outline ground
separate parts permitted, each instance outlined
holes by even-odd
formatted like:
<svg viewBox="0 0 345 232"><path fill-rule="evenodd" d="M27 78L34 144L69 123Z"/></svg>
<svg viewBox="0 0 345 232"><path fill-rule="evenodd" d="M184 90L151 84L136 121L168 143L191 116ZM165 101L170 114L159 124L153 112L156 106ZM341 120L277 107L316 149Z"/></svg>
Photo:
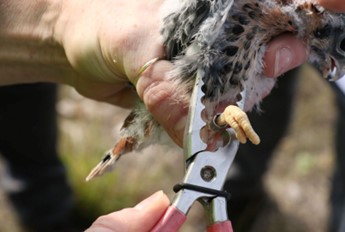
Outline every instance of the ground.
<svg viewBox="0 0 345 232"><path fill-rule="evenodd" d="M172 186L182 178L183 172L183 162L180 149L167 147L151 147L142 154L131 154L121 159L116 169L112 173L88 183L83 182L89 170L99 161L103 152L113 145L120 126L119 121L124 118L127 113L106 104L94 102L81 97L70 88L64 87L61 91L58 108L60 127L60 151L69 171L70 179L79 200L80 208L90 216L95 218L99 215L125 207L132 206L137 202L161 188L172 198ZM308 68L305 68L300 79L299 91L296 97L296 106L291 127L276 152L269 171L265 179L266 186L275 204L266 206L265 212L257 222L255 228L256 232L269 232L273 231L288 232L303 232L307 231L320 232L326 231L329 211L328 206L328 196L334 156L332 139L335 115L333 96L329 87ZM3 194L0 191L0 231L20 232L14 215ZM196 205L193 209L182 231L190 232L203 231L202 217L200 207Z"/></svg>

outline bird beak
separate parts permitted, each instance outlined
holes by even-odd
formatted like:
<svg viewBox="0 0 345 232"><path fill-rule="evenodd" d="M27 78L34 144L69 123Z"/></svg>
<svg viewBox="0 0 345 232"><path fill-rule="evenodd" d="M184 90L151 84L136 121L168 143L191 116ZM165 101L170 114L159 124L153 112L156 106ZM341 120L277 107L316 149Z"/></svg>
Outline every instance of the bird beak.
<svg viewBox="0 0 345 232"><path fill-rule="evenodd" d="M338 79L337 76L337 69L338 68L334 67L332 69L328 74L326 78L328 81L334 81Z"/></svg>
<svg viewBox="0 0 345 232"><path fill-rule="evenodd" d="M334 80L338 79L337 76L337 66L336 62L334 58L330 56L330 69L326 77L327 80L330 81L336 81Z"/></svg>

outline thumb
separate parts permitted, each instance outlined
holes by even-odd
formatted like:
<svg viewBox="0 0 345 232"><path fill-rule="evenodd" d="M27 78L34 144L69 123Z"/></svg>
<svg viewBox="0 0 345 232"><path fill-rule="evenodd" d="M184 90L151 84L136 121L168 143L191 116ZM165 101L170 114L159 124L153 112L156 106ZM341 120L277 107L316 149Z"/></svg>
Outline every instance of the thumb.
<svg viewBox="0 0 345 232"><path fill-rule="evenodd" d="M128 208L99 217L85 232L111 232L124 231L128 232L145 231L149 231L158 221L165 211L169 205L169 200L167 196L161 191L154 194L141 202L133 208Z"/></svg>
<svg viewBox="0 0 345 232"><path fill-rule="evenodd" d="M269 43L265 53L264 60L265 66L263 74L268 77L277 77L290 70L302 64L306 61L307 57L307 51L302 41L292 35L288 34L284 34L274 39Z"/></svg>
<svg viewBox="0 0 345 232"><path fill-rule="evenodd" d="M318 3L327 9L331 10L335 12L345 12L345 0L317 0Z"/></svg>

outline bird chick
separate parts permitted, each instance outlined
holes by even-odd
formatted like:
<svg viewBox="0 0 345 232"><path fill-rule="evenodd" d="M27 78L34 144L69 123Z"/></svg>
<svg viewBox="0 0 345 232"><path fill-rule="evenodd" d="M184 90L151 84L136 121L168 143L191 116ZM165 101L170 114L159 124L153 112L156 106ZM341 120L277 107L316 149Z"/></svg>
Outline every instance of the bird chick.
<svg viewBox="0 0 345 232"><path fill-rule="evenodd" d="M205 94L203 99L205 108L203 117L206 123L210 123L216 115L220 114L216 121L220 125L227 125L235 130L238 139L244 143L248 137L255 145L261 141L251 126L246 114L235 104L241 99L241 90L246 90L243 108L245 112L258 108L262 98L268 94L275 84L275 79L265 77L262 73L264 68L263 57L268 43L274 38L284 33L291 33L303 41L308 50L308 60L319 72L322 76L330 80L335 80L345 74L345 14L332 13L317 5L305 0L244 0L240 1L226 0L166 0L165 9L174 3L173 11L168 13L163 19L162 30L167 59L172 61L174 65L171 75L176 87L176 97L188 103L194 85L196 74L200 75L204 83L202 90ZM121 130L119 142L108 152L103 160L88 175L87 180L100 175L111 168L115 162L124 154L135 150L139 150L159 140L161 129L153 117L146 109L143 103L138 103L137 107L132 111L125 121ZM209 145L216 144L216 133L210 126L203 139Z"/></svg>

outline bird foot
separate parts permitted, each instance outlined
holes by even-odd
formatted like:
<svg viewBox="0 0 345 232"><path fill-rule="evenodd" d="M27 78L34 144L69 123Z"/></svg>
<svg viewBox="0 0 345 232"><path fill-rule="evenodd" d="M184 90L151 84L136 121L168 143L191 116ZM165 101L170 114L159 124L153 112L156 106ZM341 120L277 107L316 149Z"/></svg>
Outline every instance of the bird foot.
<svg viewBox="0 0 345 232"><path fill-rule="evenodd" d="M254 144L256 145L260 143L260 139L256 132L254 130L249 120L247 115L243 110L238 107L234 105L229 105L231 106L226 107L223 113L218 116L216 120L217 125L219 126L223 126L227 125L234 129L236 137L239 141L239 142L243 144L247 142L247 138Z"/></svg>

